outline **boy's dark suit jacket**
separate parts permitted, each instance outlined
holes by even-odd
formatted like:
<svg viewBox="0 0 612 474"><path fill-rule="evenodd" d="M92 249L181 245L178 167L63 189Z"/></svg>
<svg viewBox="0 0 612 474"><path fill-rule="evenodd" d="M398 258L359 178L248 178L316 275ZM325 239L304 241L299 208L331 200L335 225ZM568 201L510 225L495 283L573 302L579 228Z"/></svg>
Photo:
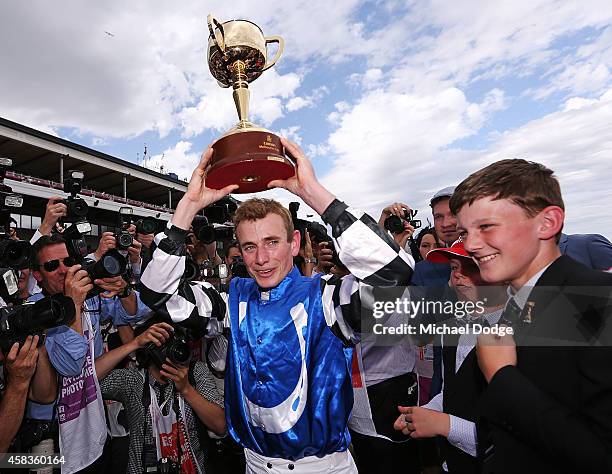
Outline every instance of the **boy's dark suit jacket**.
<svg viewBox="0 0 612 474"><path fill-rule="evenodd" d="M532 472L543 473L612 473L612 350L609 294L612 287L612 274L592 270L562 255L545 271L532 291L522 314L523 321L516 325L517 367L505 366L494 375L481 400L477 425L480 456L483 461L483 472L506 473Z"/></svg>

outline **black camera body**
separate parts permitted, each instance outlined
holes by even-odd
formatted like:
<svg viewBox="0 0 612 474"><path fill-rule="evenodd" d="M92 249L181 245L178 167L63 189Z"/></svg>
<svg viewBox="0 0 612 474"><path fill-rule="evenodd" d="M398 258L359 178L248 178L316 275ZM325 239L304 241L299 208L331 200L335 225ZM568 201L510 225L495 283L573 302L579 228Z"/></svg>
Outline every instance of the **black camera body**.
<svg viewBox="0 0 612 474"><path fill-rule="evenodd" d="M249 273L245 264L242 256L234 256L231 263L230 270L233 277L245 278L249 278L251 277Z"/></svg>
<svg viewBox="0 0 612 474"><path fill-rule="evenodd" d="M195 260L191 255L192 254L187 253L186 258L185 265L185 269L183 275L183 280L188 281L199 281L201 278L200 270L199 266Z"/></svg>
<svg viewBox="0 0 612 474"><path fill-rule="evenodd" d="M126 250L132 245L134 241L134 237L126 230L122 229L119 233L115 234L116 244L116 248L120 250Z"/></svg>
<svg viewBox="0 0 612 474"><path fill-rule="evenodd" d="M188 343L188 331L184 328L174 324L174 330L171 334L169 339L165 341L165 343L158 347L152 342L148 343L144 348L145 354L149 359L157 368L161 368L168 358L174 365L188 366L191 359L191 349Z"/></svg>
<svg viewBox="0 0 612 474"><path fill-rule="evenodd" d="M385 219L384 224L384 229L394 234L401 234L404 230L404 222L408 222L410 225L416 229L421 227L422 224L420 220L415 220L414 218L418 212L418 210L412 210L403 208L403 216L401 217L394 215L392 215Z"/></svg>
<svg viewBox="0 0 612 474"><path fill-rule="evenodd" d="M39 347L44 341L42 336L45 330L62 325L69 325L74 321L76 312L73 301L70 297L60 294L46 297L34 303L29 303L0 309L0 346L5 356L15 342L22 344L29 335L39 335Z"/></svg>
<svg viewBox="0 0 612 474"><path fill-rule="evenodd" d="M210 225L208 219L204 216L198 216L200 215L194 217L192 224L193 232L196 238L201 242L205 244L210 244L216 240L215 235L214 227Z"/></svg>
<svg viewBox="0 0 612 474"><path fill-rule="evenodd" d="M29 267L31 262L32 256L31 246L29 242L14 240L10 238L9 232L10 228L11 212L17 212L23 205L23 196L13 192L11 187L3 183L8 167L12 166L12 160L7 158L0 157L0 296L6 301L11 301L16 295L18 291L16 270L24 269Z"/></svg>
<svg viewBox="0 0 612 474"><path fill-rule="evenodd" d="M237 208L237 204L226 196L213 204L203 209L203 214L210 223L223 224L231 222L232 216Z"/></svg>
<svg viewBox="0 0 612 474"><path fill-rule="evenodd" d="M234 229L233 225L215 224L210 223L207 217L203 216L196 216L192 222L193 233L199 241L205 244L210 244L216 241L218 242L230 240L234 239Z"/></svg>
<svg viewBox="0 0 612 474"><path fill-rule="evenodd" d="M126 250L132 245L134 241L134 237L128 230L132 223L132 216L133 212L132 208L128 207L121 207L119 213L118 222L119 232L115 234L116 248L120 250Z"/></svg>
<svg viewBox="0 0 612 474"><path fill-rule="evenodd" d="M139 219L135 222L136 228L136 232L140 234L155 234L157 230L157 223L154 218L150 217L147 217Z"/></svg>
<svg viewBox="0 0 612 474"><path fill-rule="evenodd" d="M185 264L185 269L182 277L184 281L201 281L207 278L216 278L223 279L229 276L228 268L226 264L222 263L216 266L213 266L212 262L206 262L199 265L190 254L187 254Z"/></svg>
<svg viewBox="0 0 612 474"><path fill-rule="evenodd" d="M83 268L87 271L91 280L107 278L119 276L125 274L127 267L127 261L125 257L119 253L118 249L110 249L102 255L102 256L98 261L87 259L84 260L82 264Z"/></svg>
<svg viewBox="0 0 612 474"><path fill-rule="evenodd" d="M67 209L67 215L63 218L63 222L68 223L74 223L86 221L89 207L85 200L77 197L77 194L81 192L84 175L82 172L74 171L69 171L70 176L63 181L64 191L70 195L64 200L56 201L66 205Z"/></svg>
<svg viewBox="0 0 612 474"><path fill-rule="evenodd" d="M57 202L65 204L67 208L67 213L62 220L66 223L72 223L79 222L86 219L89 209L89 207L85 200L81 198L73 198L69 197L62 200L57 201Z"/></svg>

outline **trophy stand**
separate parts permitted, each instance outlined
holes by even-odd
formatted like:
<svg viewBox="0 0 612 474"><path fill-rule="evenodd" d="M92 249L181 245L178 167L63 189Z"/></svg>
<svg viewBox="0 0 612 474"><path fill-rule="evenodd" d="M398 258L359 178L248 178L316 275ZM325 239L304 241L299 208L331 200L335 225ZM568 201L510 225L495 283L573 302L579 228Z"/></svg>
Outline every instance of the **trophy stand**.
<svg viewBox="0 0 612 474"><path fill-rule="evenodd" d="M216 141L213 145L214 154L206 182L208 187L219 189L231 184L238 184L239 188L234 193L252 193L266 190L269 182L278 179L287 179L295 174L294 163L285 156L283 147L278 136L267 130L251 123L248 118L250 93L248 85L276 62L282 52L283 46L282 38L278 37L265 38L257 25L245 20L236 20L220 23L209 15L208 21L210 33L208 52L208 60L210 71L222 87L232 86L234 100L239 120L238 124ZM266 45L272 42L279 42L279 48L274 59L268 63Z"/></svg>

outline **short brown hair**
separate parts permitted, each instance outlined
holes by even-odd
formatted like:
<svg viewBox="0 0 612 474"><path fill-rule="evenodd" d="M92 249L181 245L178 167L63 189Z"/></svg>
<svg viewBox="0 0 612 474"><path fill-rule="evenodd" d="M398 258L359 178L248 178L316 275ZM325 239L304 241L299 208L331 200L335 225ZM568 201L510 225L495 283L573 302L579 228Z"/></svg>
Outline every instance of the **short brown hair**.
<svg viewBox="0 0 612 474"><path fill-rule="evenodd" d="M36 270L40 267L41 263L39 259L39 255L42 250L47 247L61 244L66 245L66 241L61 234L53 234L51 235L44 235L39 238L32 246L32 254L33 258L31 262L31 268Z"/></svg>
<svg viewBox="0 0 612 474"><path fill-rule="evenodd" d="M458 185L450 199L449 206L452 213L456 215L466 204L470 205L478 199L490 197L494 200L503 199L508 199L524 210L529 217L533 217L548 206L557 206L564 209L564 205L558 180L550 169L541 164L520 159L506 159L494 163L472 174Z"/></svg>
<svg viewBox="0 0 612 474"><path fill-rule="evenodd" d="M275 200L262 198L252 198L240 204L234 215L233 220L236 230L241 222L246 221L253 221L265 218L269 214L277 214L283 219L287 232L287 241L293 240L294 226L290 212L281 204Z"/></svg>

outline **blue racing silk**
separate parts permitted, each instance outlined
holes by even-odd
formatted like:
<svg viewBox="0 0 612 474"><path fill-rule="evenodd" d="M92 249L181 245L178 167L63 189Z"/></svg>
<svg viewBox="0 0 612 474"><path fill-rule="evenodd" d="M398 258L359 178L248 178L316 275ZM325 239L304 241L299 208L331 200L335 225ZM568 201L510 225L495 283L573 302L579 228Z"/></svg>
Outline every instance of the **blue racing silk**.
<svg viewBox="0 0 612 474"><path fill-rule="evenodd" d="M351 441L347 426L353 403L351 376L352 347L345 346L332 332L326 321L323 310L321 275L304 278L295 267L278 286L270 290L261 290L253 279L232 278L229 296L229 311L231 331L225 382L225 409L229 434L241 445L265 456L294 460L309 456L322 456L347 449Z"/></svg>

